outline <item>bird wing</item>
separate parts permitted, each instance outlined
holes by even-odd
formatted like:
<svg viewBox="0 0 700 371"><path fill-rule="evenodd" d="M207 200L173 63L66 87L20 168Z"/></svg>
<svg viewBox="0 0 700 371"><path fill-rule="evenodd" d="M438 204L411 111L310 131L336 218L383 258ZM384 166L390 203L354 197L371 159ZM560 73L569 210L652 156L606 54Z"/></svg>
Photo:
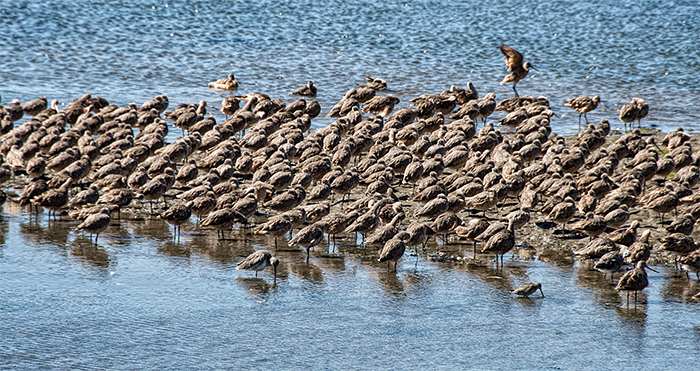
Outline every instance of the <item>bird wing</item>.
<svg viewBox="0 0 700 371"><path fill-rule="evenodd" d="M248 269L255 266L259 265L261 262L267 258L266 256L267 252L263 250L254 252L245 259L237 264L236 269Z"/></svg>
<svg viewBox="0 0 700 371"><path fill-rule="evenodd" d="M522 54L517 51L509 46L504 44L498 47L504 55L504 61L506 65L507 70L512 72L517 69L521 69L523 62L523 58Z"/></svg>

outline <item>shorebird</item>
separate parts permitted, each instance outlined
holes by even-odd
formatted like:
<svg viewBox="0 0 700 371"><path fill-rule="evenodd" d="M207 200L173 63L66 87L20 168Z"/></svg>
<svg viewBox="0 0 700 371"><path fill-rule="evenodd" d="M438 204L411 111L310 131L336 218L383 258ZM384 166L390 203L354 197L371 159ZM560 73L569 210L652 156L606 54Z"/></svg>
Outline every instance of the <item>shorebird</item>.
<svg viewBox="0 0 700 371"><path fill-rule="evenodd" d="M514 229L514 220L509 220L508 227L500 231L489 237L487 241L481 250L482 253L494 253L496 256L497 267L498 265L498 257L501 256L501 267L503 267L503 256L513 248L515 244Z"/></svg>
<svg viewBox="0 0 700 371"><path fill-rule="evenodd" d="M612 274L611 275L611 284L613 279L614 273L619 271L622 267L624 263L622 255L619 251L612 251L605 254L597 260L594 264L594 268L604 274L603 278L605 283L605 278L608 273Z"/></svg>
<svg viewBox="0 0 700 371"><path fill-rule="evenodd" d="M399 103L400 99L392 95L385 96L377 96L368 101L364 106L362 111L367 112L373 114L377 116L386 117L393 111L395 105Z"/></svg>
<svg viewBox="0 0 700 371"><path fill-rule="evenodd" d="M687 235L691 235L693 231L696 220L691 214L686 212L677 217L671 224L666 227L666 231L670 233L681 233Z"/></svg>
<svg viewBox="0 0 700 371"><path fill-rule="evenodd" d="M328 228L328 223L324 221L319 221L308 226L300 230L289 242L289 246L301 246L305 248L307 252L307 260L308 260L311 248L320 243L323 239L324 231Z"/></svg>
<svg viewBox="0 0 700 371"><path fill-rule="evenodd" d="M629 292L634 290L635 296L635 306L637 302L637 292L642 290L648 286L648 280L645 268L647 268L655 272L657 272L646 265L646 261L639 261L634 269L625 273L619 280L618 284L616 286L617 291L627 291L627 306L629 306Z"/></svg>
<svg viewBox="0 0 700 371"><path fill-rule="evenodd" d="M292 226L290 217L286 214L282 214L269 218L267 222L260 225L253 230L255 234L269 234L275 237L275 251L277 248L277 237L284 236L287 232L291 230Z"/></svg>
<svg viewBox="0 0 700 371"><path fill-rule="evenodd" d="M573 99L568 99L565 104L565 106L569 107L579 112L579 132L581 129L581 116L583 115L586 121L586 124L589 124L586 114L591 111L595 110L600 102L600 96L595 96L591 98L587 96L583 96Z"/></svg>
<svg viewBox="0 0 700 371"><path fill-rule="evenodd" d="M690 280L689 272L693 272L696 273L696 279L700 282L700 249L697 249L692 252L686 256L682 258L680 262L682 268L686 271L686 275Z"/></svg>
<svg viewBox="0 0 700 371"><path fill-rule="evenodd" d="M397 213L391 221L382 227L375 230L371 235L366 238L365 244L375 244L384 243L395 236L399 232L399 227L401 223L405 217L405 213Z"/></svg>
<svg viewBox="0 0 700 371"><path fill-rule="evenodd" d="M517 295L524 297L528 297L539 289L542 296L544 299L544 295L541 288L541 283L534 283L528 282L530 283L526 283L511 291L510 292Z"/></svg>
<svg viewBox="0 0 700 371"><path fill-rule="evenodd" d="M223 240L225 231L231 229L233 224L237 221L247 225L247 221L246 217L237 211L231 208L224 208L212 212L199 224L203 227L214 227L217 231L217 237Z"/></svg>
<svg viewBox="0 0 700 371"><path fill-rule="evenodd" d="M264 270L266 267L271 266L274 268L274 276L276 280L276 274L277 268L279 264L279 259L273 256L272 253L266 250L260 250L251 254L242 261L236 264L236 270L255 270L255 277L257 278L258 272Z"/></svg>
<svg viewBox="0 0 700 371"><path fill-rule="evenodd" d="M645 230L640 238L627 248L623 253L626 262L631 264L635 264L640 261L644 260L645 261L649 259L652 249L649 243L649 239L651 231L649 230Z"/></svg>
<svg viewBox="0 0 700 371"><path fill-rule="evenodd" d="M227 78L219 79L208 84L209 88L217 90L224 90L229 91L236 90L239 85L238 81L235 79L234 74L229 74Z"/></svg>
<svg viewBox="0 0 700 371"><path fill-rule="evenodd" d="M676 268L678 268L678 261L679 257L683 257L687 255L691 252L697 249L697 245L694 241L692 237L679 233L676 233L669 235L662 238L662 250L668 251L676 255L675 261L676 263Z"/></svg>
<svg viewBox="0 0 700 371"><path fill-rule="evenodd" d="M54 221L56 212L65 206L69 200L69 189L73 182L73 178L69 178L57 189L50 189L32 199L32 201L35 205L45 207L49 210L49 218L53 211Z"/></svg>
<svg viewBox="0 0 700 371"><path fill-rule="evenodd" d="M186 204L182 204L182 203L171 206L169 209L160 214L160 218L167 222L169 224L173 225L175 230L176 236L179 239L181 232L181 224L182 224L189 220L192 213L192 200Z"/></svg>
<svg viewBox="0 0 700 371"><path fill-rule="evenodd" d="M349 213L333 213L325 216L322 220L328 224L326 232L332 240L335 244L335 236L340 233L343 233L348 226L355 221L358 216L359 216L359 212L355 210Z"/></svg>
<svg viewBox="0 0 700 371"><path fill-rule="evenodd" d="M385 243L383 248L378 259L379 262L387 262L387 268L389 271L391 262L395 263L394 264L395 272L397 268L398 261L403 255L405 251L406 247L405 241L409 239L410 235L406 232L399 232L396 236Z"/></svg>
<svg viewBox="0 0 700 371"><path fill-rule="evenodd" d="M620 109L619 113L619 117L620 121L622 121L624 125L624 129L626 130L627 123L630 123L630 128L632 128L632 123L636 120L639 113L635 99L634 97L631 102L623 105Z"/></svg>
<svg viewBox="0 0 700 371"><path fill-rule="evenodd" d="M291 93L288 94L291 95L299 95L303 96L312 97L316 96L317 92L317 88L314 85L312 81L308 81L307 85L300 88Z"/></svg>
<svg viewBox="0 0 700 371"><path fill-rule="evenodd" d="M98 203L115 205L118 207L118 218L120 218L120 211L122 207L129 205L135 196L135 192L128 188L115 188L117 189L112 189L108 192L100 196Z"/></svg>
<svg viewBox="0 0 700 371"><path fill-rule="evenodd" d="M523 58L522 54L509 46L504 44L498 47L504 55L504 60L507 70L512 72L502 80L500 84L503 84L507 82L513 82L513 89L517 98L519 96L516 87L518 82L526 77L530 68L537 69L528 61L523 64Z"/></svg>
<svg viewBox="0 0 700 371"><path fill-rule="evenodd" d="M489 227L489 223L486 219L478 218L473 218L468 221L465 225L456 227L455 232L460 239L465 239L473 242L473 257L476 258L476 252L477 254L476 245L476 238L482 234Z"/></svg>
<svg viewBox="0 0 700 371"><path fill-rule="evenodd" d="M373 78L369 76L365 76L367 83L360 85L360 87L367 87L372 89L376 91L380 91L388 89L387 88L387 82L384 80L380 78Z"/></svg>
<svg viewBox="0 0 700 371"><path fill-rule="evenodd" d="M95 241L95 245L97 245L99 234L106 229L109 225L111 221L109 208L103 206L99 213L93 214L84 220L81 224L76 227L76 230L84 231L90 234L90 239L94 233L96 236Z"/></svg>
<svg viewBox="0 0 700 371"><path fill-rule="evenodd" d="M577 209L576 205L571 197L567 197L561 202L556 204L548 215L546 219L550 221L554 222L558 224L562 224L562 231L566 231L566 224L574 215Z"/></svg>
<svg viewBox="0 0 700 371"><path fill-rule="evenodd" d="M588 241L593 241L593 238L601 234L606 231L607 224L602 216L596 215L592 212L586 214L585 219L577 222L572 225L572 228L587 235L591 239Z"/></svg>
<svg viewBox="0 0 700 371"><path fill-rule="evenodd" d="M574 251L574 255L581 258L586 259L598 259L607 253L614 251L619 251L622 246L618 244L607 238L602 238L598 237L592 241L585 247L578 250Z"/></svg>

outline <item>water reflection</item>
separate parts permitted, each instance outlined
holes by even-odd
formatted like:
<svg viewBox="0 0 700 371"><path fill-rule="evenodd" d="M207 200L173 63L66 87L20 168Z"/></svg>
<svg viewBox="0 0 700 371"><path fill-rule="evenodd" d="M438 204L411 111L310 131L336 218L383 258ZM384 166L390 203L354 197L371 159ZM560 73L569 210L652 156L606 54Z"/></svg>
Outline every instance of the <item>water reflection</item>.
<svg viewBox="0 0 700 371"><path fill-rule="evenodd" d="M689 280L684 273L678 274L677 273L674 268L669 268L663 273L664 277L661 282L657 279L650 278L650 284L661 284L659 291L662 301L683 302L687 302L692 301L692 297L700 290L700 283L694 280Z"/></svg>
<svg viewBox="0 0 700 371"><path fill-rule="evenodd" d="M382 270L376 270L372 272L374 276L376 276L384 292L393 296L399 296L404 294L404 286L398 276L396 271Z"/></svg>
<svg viewBox="0 0 700 371"><path fill-rule="evenodd" d="M109 256L107 252L98 246L86 236L79 236L75 238L71 252L72 256L79 258L85 263L91 266L103 268L108 268L110 264Z"/></svg>
<svg viewBox="0 0 700 371"><path fill-rule="evenodd" d="M303 279L312 283L318 284L323 282L324 277L323 270L319 266L315 264L316 259L310 259L307 262L305 254L298 254L295 258L289 262L289 266L292 273ZM303 255L303 258L302 258L298 255Z"/></svg>
<svg viewBox="0 0 700 371"><path fill-rule="evenodd" d="M9 228L9 220L5 217L4 213L0 213L0 254L2 254L2 246L4 246L6 242L6 235L8 234Z"/></svg>
<svg viewBox="0 0 700 371"><path fill-rule="evenodd" d="M19 224L21 237L34 244L43 244L50 243L65 247L68 241L68 236L77 224L71 221L66 221L60 220L50 223L33 221L30 219L22 219Z"/></svg>
<svg viewBox="0 0 700 371"><path fill-rule="evenodd" d="M605 279L602 273L593 269L589 262L578 262L574 270L575 284L580 287L584 288L593 293L595 301L604 307L613 308L618 308L625 303L615 288L616 279L611 283L609 278ZM618 272L618 279L620 275Z"/></svg>
<svg viewBox="0 0 700 371"><path fill-rule="evenodd" d="M236 280L239 283L251 294L258 297L259 300L264 300L263 294L266 294L272 290L276 289L277 285L274 279L272 284L268 282L262 278L249 278L237 277Z"/></svg>
<svg viewBox="0 0 700 371"><path fill-rule="evenodd" d="M525 266L507 266L504 268L495 268L495 264L486 264L482 261L478 260L463 260L464 264L456 265L455 268L458 272L462 271L493 287L494 291L504 292L508 293L522 283L531 281L529 277L528 271Z"/></svg>
<svg viewBox="0 0 700 371"><path fill-rule="evenodd" d="M191 258L192 252L188 246L188 245L171 241L168 241L158 247L158 253L160 254L167 255L172 257L187 258Z"/></svg>

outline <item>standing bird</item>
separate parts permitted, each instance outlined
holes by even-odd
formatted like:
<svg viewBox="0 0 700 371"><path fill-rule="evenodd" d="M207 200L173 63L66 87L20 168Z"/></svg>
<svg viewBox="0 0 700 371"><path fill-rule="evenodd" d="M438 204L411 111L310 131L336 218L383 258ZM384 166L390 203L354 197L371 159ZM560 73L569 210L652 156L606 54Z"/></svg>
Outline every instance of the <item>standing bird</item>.
<svg viewBox="0 0 700 371"><path fill-rule="evenodd" d="M523 64L523 57L521 53L505 44L498 47L504 55L504 60L507 70L512 72L502 80L501 84L508 82L514 82L513 87L516 97L519 97L516 87L518 82L526 77L530 68L537 69L528 61Z"/></svg>
<svg viewBox="0 0 700 371"><path fill-rule="evenodd" d="M279 259L273 256L269 251L265 250L260 250L251 254L242 261L236 264L236 270L252 270L256 271L255 276L257 279L257 272L263 270L269 266L273 266L274 270L274 276L276 280L276 275L277 267L279 264Z"/></svg>
<svg viewBox="0 0 700 371"><path fill-rule="evenodd" d="M605 254L596 261L593 267L604 274L603 279L605 283L606 274L611 273L611 284L613 279L614 273L620 271L624 263L622 254L618 251L612 251Z"/></svg>
<svg viewBox="0 0 700 371"><path fill-rule="evenodd" d="M495 254L497 266L498 266L498 257L501 256L501 267L503 267L503 256L515 246L514 227L514 221L510 220L507 228L498 232L490 237L480 252L485 253L491 253Z"/></svg>
<svg viewBox="0 0 700 371"><path fill-rule="evenodd" d="M209 88L217 90L224 90L229 91L236 90L239 84L237 80L235 79L234 74L229 74L227 78L217 80L209 83L208 86Z"/></svg>
<svg viewBox="0 0 700 371"><path fill-rule="evenodd" d="M527 297L532 294L536 292L539 289L542 296L544 299L544 295L541 288L541 283L534 283L528 282L530 283L526 283L511 291L512 294L515 294L523 297Z"/></svg>
<svg viewBox="0 0 700 371"><path fill-rule="evenodd" d="M192 213L192 206L193 202L191 201L186 204L177 204L172 206L167 210L160 214L160 218L168 223L174 226L174 231L178 240L181 233L181 224L182 224L189 220Z"/></svg>
<svg viewBox="0 0 700 371"><path fill-rule="evenodd" d="M600 102L600 97L596 95L592 98L586 96L582 96L574 99L569 99L566 101L565 106L569 107L579 112L579 132L581 128L581 118L582 114L586 120L586 124L589 123L586 116L587 112L595 110Z"/></svg>
<svg viewBox="0 0 700 371"><path fill-rule="evenodd" d="M97 241L100 233L106 229L109 225L111 221L109 208L103 207L99 213L93 214L91 215L80 224L76 228L76 230L88 232L92 236L94 233L96 236L95 243L97 246Z"/></svg>
<svg viewBox="0 0 700 371"><path fill-rule="evenodd" d="M284 236L287 232L291 230L292 226L290 217L286 214L281 214L271 218L266 222L257 227L254 231L255 234L269 234L275 237L275 249L277 249L277 237Z"/></svg>
<svg viewBox="0 0 700 371"><path fill-rule="evenodd" d="M633 123L637 118L639 111L634 97L631 102L623 105L619 112L619 117L620 121L622 121L624 125L626 130L627 123L630 123L630 128L632 128Z"/></svg>
<svg viewBox="0 0 700 371"><path fill-rule="evenodd" d="M300 230L289 242L289 246L301 246L306 248L307 254L307 259L308 261L310 250L311 248L318 244L323 240L324 232L328 227L328 223L324 221L319 221L308 226Z"/></svg>
<svg viewBox="0 0 700 371"><path fill-rule="evenodd" d="M620 278L616 288L617 291L627 291L627 306L629 306L629 292L634 290L635 296L635 306L637 302L637 292L642 290L648 286L648 280L645 268L648 268L653 271L657 272L646 265L646 261L639 261L634 269L627 272Z"/></svg>
<svg viewBox="0 0 700 371"><path fill-rule="evenodd" d="M50 189L43 193L33 198L32 201L36 206L41 206L49 209L49 219L52 211L55 219L56 211L58 211L68 203L69 199L68 195L70 186L73 182L73 178L69 178L57 189Z"/></svg>
<svg viewBox="0 0 700 371"><path fill-rule="evenodd" d="M409 239L410 234L406 232L400 232L393 238L386 242L382 250L378 259L379 262L387 262L387 269L390 269L390 263L394 261L394 270L397 271L397 265L398 261L403 255L405 251L406 247L405 241Z"/></svg>

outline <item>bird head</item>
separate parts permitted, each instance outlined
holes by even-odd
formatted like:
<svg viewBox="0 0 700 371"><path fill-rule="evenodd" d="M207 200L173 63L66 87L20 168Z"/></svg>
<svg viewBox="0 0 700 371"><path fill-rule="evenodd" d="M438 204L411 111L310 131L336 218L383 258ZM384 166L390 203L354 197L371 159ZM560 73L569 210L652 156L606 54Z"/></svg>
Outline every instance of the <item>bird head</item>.
<svg viewBox="0 0 700 371"><path fill-rule="evenodd" d="M535 70L540 71L532 65L529 61L526 61L523 66L525 70L529 70L530 68Z"/></svg>

